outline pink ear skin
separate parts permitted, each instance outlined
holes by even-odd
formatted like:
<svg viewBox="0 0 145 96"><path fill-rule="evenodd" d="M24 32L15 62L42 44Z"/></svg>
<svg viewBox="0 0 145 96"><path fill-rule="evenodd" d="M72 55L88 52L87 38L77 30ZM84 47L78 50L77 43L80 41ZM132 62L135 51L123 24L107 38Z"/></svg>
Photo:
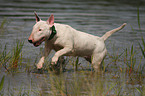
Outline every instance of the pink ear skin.
<svg viewBox="0 0 145 96"><path fill-rule="evenodd" d="M50 26L51 28L54 24L54 15L52 13L51 15L47 21L47 22Z"/></svg>
<svg viewBox="0 0 145 96"><path fill-rule="evenodd" d="M36 22L40 21L41 20L37 14L38 13L34 12L36 20Z"/></svg>

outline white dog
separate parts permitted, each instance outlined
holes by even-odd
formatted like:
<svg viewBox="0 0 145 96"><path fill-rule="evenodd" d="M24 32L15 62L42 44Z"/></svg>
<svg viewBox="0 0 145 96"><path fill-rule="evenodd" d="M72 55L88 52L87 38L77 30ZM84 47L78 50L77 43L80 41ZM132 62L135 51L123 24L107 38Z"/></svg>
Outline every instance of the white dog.
<svg viewBox="0 0 145 96"><path fill-rule="evenodd" d="M54 23L54 17L52 14L47 21L43 21L39 18L37 14L35 13L36 20L36 24L33 27L32 33L31 34L28 40L30 43L34 43L32 44L37 47L38 46L44 41L45 41L45 50L44 54L38 63L37 66L38 69L42 68L42 65L43 67L45 57L48 56L48 55L52 49L56 51L55 55L52 58L51 64L56 64L60 56L78 56L83 57L88 61L92 63L93 67L96 72L100 72L101 63L105 56L107 52L104 41L115 32L123 28L126 24L126 23L117 28L107 32L101 37L91 35L77 30L68 25L56 23Z"/></svg>

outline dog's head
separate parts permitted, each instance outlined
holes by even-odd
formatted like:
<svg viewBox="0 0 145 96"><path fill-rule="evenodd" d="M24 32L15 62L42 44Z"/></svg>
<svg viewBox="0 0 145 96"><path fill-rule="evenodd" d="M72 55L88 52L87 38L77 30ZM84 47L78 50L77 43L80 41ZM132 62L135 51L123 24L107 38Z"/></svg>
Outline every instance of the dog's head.
<svg viewBox="0 0 145 96"><path fill-rule="evenodd" d="M40 45L43 41L47 40L50 36L52 31L51 28L54 24L54 18L53 14L51 15L47 21L42 21L36 13L35 11L36 24L33 26L33 29L31 34L28 39L28 41L34 45L36 47Z"/></svg>

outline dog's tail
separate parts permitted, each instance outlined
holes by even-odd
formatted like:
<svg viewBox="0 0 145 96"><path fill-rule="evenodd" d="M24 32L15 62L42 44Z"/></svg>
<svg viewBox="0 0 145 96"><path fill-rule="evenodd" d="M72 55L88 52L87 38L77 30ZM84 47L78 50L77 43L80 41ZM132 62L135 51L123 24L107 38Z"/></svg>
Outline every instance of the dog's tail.
<svg viewBox="0 0 145 96"><path fill-rule="evenodd" d="M106 32L101 38L105 40L104 41L114 33L120 30L125 27L126 23L123 24L119 27L110 31Z"/></svg>

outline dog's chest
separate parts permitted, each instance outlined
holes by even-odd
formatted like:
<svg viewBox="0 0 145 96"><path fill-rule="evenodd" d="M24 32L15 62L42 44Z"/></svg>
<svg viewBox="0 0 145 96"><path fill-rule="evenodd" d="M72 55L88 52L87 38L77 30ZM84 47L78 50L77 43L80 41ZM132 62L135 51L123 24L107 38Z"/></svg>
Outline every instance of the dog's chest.
<svg viewBox="0 0 145 96"><path fill-rule="evenodd" d="M53 44L53 49L56 51L63 49L64 47L58 44Z"/></svg>

